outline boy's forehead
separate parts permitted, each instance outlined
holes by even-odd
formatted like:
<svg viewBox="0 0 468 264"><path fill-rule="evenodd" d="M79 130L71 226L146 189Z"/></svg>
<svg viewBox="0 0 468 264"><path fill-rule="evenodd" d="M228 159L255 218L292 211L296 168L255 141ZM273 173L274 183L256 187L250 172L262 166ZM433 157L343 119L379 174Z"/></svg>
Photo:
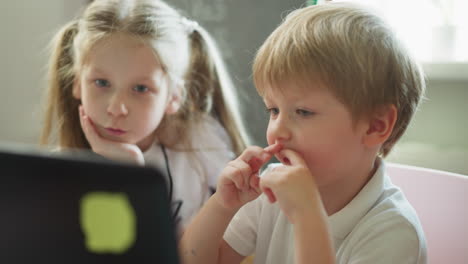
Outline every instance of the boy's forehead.
<svg viewBox="0 0 468 264"><path fill-rule="evenodd" d="M261 86L257 88L261 97L265 100L270 100L276 97L286 95L291 98L295 98L300 99L303 97L318 91L329 91L328 87L318 80L309 80L291 79L272 83L265 83L258 86Z"/></svg>

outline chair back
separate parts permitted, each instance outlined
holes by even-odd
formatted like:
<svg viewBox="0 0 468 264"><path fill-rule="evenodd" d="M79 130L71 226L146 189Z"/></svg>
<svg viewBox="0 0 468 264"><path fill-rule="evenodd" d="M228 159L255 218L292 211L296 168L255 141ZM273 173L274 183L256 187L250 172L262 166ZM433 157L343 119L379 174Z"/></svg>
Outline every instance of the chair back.
<svg viewBox="0 0 468 264"><path fill-rule="evenodd" d="M416 210L422 225L426 237L429 263L449 263L454 264L468 263L468 176L442 171L424 168L393 163L387 163L387 171L393 183L401 188L408 200Z"/></svg>

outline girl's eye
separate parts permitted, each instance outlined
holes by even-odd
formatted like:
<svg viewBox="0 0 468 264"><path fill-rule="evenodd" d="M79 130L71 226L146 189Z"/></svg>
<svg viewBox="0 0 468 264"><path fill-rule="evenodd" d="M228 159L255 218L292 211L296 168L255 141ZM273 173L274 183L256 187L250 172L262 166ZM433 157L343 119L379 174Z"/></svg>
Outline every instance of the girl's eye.
<svg viewBox="0 0 468 264"><path fill-rule="evenodd" d="M95 79L95 84L99 87L107 87L109 86L109 82L107 80L101 79L97 79L96 81Z"/></svg>
<svg viewBox="0 0 468 264"><path fill-rule="evenodd" d="M149 90L148 87L147 87L143 85L135 85L137 86L133 87L133 90L139 93L144 93L148 91Z"/></svg>
<svg viewBox="0 0 468 264"><path fill-rule="evenodd" d="M279 109L277 108L267 108L267 113L271 114L269 115L271 116L275 116L279 114Z"/></svg>
<svg viewBox="0 0 468 264"><path fill-rule="evenodd" d="M296 110L296 113L301 116L308 117L306 116L310 116L314 114L313 112L301 109L297 109L299 110Z"/></svg>

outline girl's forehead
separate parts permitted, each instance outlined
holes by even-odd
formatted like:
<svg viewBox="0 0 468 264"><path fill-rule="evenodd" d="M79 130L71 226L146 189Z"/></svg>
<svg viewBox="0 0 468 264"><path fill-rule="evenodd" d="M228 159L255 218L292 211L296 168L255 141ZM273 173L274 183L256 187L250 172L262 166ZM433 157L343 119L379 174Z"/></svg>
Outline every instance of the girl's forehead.
<svg viewBox="0 0 468 264"><path fill-rule="evenodd" d="M131 53L135 51L153 52L152 46L148 42L130 35L118 33L110 35L98 40L89 47L89 54L103 54L110 53L116 55L120 55L115 51L124 52L129 52Z"/></svg>
<svg viewBox="0 0 468 264"><path fill-rule="evenodd" d="M123 46L127 46L138 47L146 45L149 42L144 38L135 36L131 34L125 33L112 33L103 37L97 41L96 41L95 45L100 45L98 44L107 45L111 43L121 44Z"/></svg>
<svg viewBox="0 0 468 264"><path fill-rule="evenodd" d="M151 44L148 40L134 36L124 33L113 33L108 35L99 37L98 39L90 39L81 43L83 44L78 48L81 52L80 52L84 62L91 57L101 56L105 55L109 56L117 56L123 53L145 52L149 54L155 54L155 51Z"/></svg>
<svg viewBox="0 0 468 264"><path fill-rule="evenodd" d="M149 43L131 36L122 34L113 34L102 39L91 45L83 61L83 64L117 64L116 67L121 66L122 62L129 66L135 67L137 66L144 69L149 67L152 68L156 66L160 67L159 61L153 48Z"/></svg>

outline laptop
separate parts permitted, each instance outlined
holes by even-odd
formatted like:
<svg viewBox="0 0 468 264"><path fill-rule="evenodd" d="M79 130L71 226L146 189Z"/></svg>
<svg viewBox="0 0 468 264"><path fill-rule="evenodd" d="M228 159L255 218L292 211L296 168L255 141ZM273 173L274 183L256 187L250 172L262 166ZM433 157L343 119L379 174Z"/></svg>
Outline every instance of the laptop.
<svg viewBox="0 0 468 264"><path fill-rule="evenodd" d="M165 178L158 169L111 162L90 154L55 154L35 152L15 151L0 149L0 263L18 264L29 263L157 263L173 264L179 263L174 226L171 216Z"/></svg>

